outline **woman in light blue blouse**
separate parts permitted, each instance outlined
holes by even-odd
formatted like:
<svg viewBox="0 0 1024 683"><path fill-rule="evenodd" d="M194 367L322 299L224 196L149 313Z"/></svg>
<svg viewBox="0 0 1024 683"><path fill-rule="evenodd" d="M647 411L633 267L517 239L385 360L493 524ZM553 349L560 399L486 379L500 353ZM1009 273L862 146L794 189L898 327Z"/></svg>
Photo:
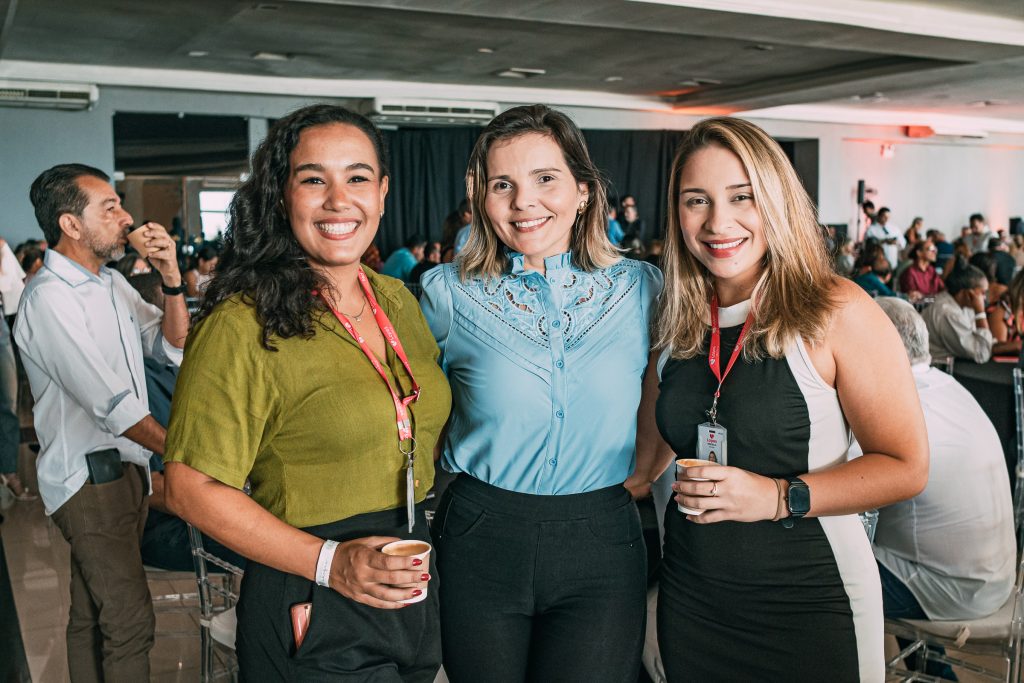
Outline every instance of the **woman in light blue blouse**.
<svg viewBox="0 0 1024 683"><path fill-rule="evenodd" d="M513 108L494 119L483 131L471 156L467 180L474 212L470 240L456 262L429 271L423 278L423 310L441 349L441 362L453 389L453 406L443 458L444 467L459 474L442 499L433 527L440 581L444 667L452 683L547 681L623 682L637 678L645 621L646 554L637 509L623 483L634 469L637 411L649 349L649 323L662 282L660 271L648 264L622 258L606 237L607 203L604 186L578 128L566 116L541 105Z"/></svg>

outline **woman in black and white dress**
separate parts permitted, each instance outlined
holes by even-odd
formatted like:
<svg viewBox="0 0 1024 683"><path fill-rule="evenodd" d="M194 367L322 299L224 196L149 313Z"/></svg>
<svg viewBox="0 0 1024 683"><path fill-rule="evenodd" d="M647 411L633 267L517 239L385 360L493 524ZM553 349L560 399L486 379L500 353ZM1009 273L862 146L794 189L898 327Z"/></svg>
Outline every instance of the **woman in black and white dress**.
<svg viewBox="0 0 1024 683"><path fill-rule="evenodd" d="M895 329L877 305L855 285L833 274L809 198L780 148L764 131L741 119L720 118L703 121L692 130L676 156L670 182L671 211L665 253L665 280L656 362L649 363L642 410L637 472L630 485L642 487L670 465L672 456L698 458L698 426L708 421L717 388L716 424L727 428L725 450L715 441L720 466L686 468L673 486L677 496L668 506L658 614L659 645L669 681L882 681L884 677L881 591L875 562L857 512L915 496L926 484L928 466L925 427L907 358ZM851 427L867 454L847 463ZM683 515L676 502L702 513ZM712 444L704 434L704 454Z"/></svg>

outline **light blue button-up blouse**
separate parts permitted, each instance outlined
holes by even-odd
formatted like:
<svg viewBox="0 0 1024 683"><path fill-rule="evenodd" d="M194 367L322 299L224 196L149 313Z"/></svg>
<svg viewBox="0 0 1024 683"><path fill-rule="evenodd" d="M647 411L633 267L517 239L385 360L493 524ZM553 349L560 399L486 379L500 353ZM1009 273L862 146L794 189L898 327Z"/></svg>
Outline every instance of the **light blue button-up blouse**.
<svg viewBox="0 0 1024 683"><path fill-rule="evenodd" d="M661 271L649 264L628 259L591 274L574 267L568 253L545 258L546 275L524 269L521 254L511 254L512 269L500 278L460 280L454 263L433 268L422 277L422 309L441 350L440 362L452 385L453 405L442 464L448 471L465 473L502 489L531 494L576 494L623 483L635 466L636 417L650 345L650 325L662 284Z"/></svg>

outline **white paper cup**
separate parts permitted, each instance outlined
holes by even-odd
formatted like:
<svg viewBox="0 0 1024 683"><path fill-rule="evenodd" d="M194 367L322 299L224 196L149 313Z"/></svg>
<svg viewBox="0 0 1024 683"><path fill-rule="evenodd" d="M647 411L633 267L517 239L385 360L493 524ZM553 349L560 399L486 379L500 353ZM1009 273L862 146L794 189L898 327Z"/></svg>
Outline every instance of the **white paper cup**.
<svg viewBox="0 0 1024 683"><path fill-rule="evenodd" d="M129 232L127 236L127 240L140 256L144 258L148 256L151 250L145 246L149 238L146 235L146 223Z"/></svg>
<svg viewBox="0 0 1024 683"><path fill-rule="evenodd" d="M401 540L387 544L381 548L381 552L388 555L419 559L423 562L421 566L424 572L429 572L429 556L433 547L425 541L413 540ZM410 604L417 603L426 599L428 591L428 582L418 582L410 584L402 584L395 587L408 588L421 587L422 594L408 599L397 601L404 604Z"/></svg>
<svg viewBox="0 0 1024 683"><path fill-rule="evenodd" d="M710 466L721 466L719 463L708 460L700 459L685 458L676 460L676 478L678 482L687 467ZM679 503L677 506L679 511L685 514L699 516L706 511L702 509L695 509L689 508ZM698 478L690 477L689 481L711 481L706 478Z"/></svg>

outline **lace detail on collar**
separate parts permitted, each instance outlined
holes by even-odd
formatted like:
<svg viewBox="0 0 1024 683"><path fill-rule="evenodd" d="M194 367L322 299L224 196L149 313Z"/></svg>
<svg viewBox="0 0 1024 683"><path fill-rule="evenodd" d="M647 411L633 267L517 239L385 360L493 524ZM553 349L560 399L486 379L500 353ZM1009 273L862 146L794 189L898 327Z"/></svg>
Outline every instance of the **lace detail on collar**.
<svg viewBox="0 0 1024 683"><path fill-rule="evenodd" d="M561 308L554 314L559 316L565 351L577 346L617 308L639 284L641 273L637 263L624 260L614 266L590 273L572 269L550 272L546 283L540 274L530 271L508 273L496 279L472 278L465 282L457 281L456 286L477 306L497 322L544 349L551 345L549 311L554 311L556 301L561 300ZM559 291L557 296L549 293L549 289Z"/></svg>

